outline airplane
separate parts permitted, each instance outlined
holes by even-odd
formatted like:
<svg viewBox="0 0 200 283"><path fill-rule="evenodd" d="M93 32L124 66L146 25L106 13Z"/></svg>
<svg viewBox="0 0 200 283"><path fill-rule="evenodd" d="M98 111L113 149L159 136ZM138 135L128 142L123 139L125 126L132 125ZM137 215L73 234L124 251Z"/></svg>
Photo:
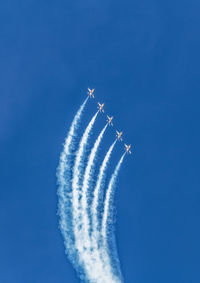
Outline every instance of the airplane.
<svg viewBox="0 0 200 283"><path fill-rule="evenodd" d="M98 101L98 108L100 112L104 112L103 106L104 108L104 103L100 104Z"/></svg>
<svg viewBox="0 0 200 283"><path fill-rule="evenodd" d="M92 89L88 88L88 94L90 97L91 98L95 98L93 92L94 94L94 90L96 89Z"/></svg>
<svg viewBox="0 0 200 283"><path fill-rule="evenodd" d="M107 114L107 118L108 120L107 121L109 125L113 126L113 125L112 121L114 117L112 116L113 117L109 117Z"/></svg>
<svg viewBox="0 0 200 283"><path fill-rule="evenodd" d="M126 145L125 143L125 149L128 154L132 154L131 153L130 149L131 145Z"/></svg>
<svg viewBox="0 0 200 283"><path fill-rule="evenodd" d="M122 130L121 132L116 131L117 135L116 135L118 140L122 141L122 136L121 138L122 134Z"/></svg>

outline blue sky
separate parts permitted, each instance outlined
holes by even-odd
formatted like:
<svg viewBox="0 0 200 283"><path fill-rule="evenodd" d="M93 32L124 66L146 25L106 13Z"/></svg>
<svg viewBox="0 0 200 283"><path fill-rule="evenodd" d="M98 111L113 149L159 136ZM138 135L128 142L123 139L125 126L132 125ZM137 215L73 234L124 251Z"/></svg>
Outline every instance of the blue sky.
<svg viewBox="0 0 200 283"><path fill-rule="evenodd" d="M63 240L58 229L56 171L63 142L74 115L85 97L87 86L95 87L97 98L105 103L106 111L115 116L116 128L124 131L125 141L134 145L133 155L126 159L120 171L116 197L117 218L116 229L118 247L124 279L128 283L200 282L200 230L199 226L200 206L199 148L200 140L199 126L200 60L200 20L199 16L200 4L198 0L184 1L104 1L18 1L8 0L0 2L0 32L1 36L0 53L0 110L1 114L0 125L0 173L1 179L0 218L1 222L0 245L0 281L4 283L79 282L74 270L64 254ZM84 122L89 121L96 109L95 103L91 101L84 115ZM122 145L118 144L113 156L110 172L123 152ZM113 139L111 129L101 149L105 151ZM99 117L98 131L104 118Z"/></svg>

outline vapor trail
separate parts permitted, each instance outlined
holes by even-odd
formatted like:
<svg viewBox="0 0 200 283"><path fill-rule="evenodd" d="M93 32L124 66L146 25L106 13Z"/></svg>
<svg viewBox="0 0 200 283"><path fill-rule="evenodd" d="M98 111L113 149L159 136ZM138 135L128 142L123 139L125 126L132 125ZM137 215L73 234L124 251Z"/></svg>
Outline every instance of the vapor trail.
<svg viewBox="0 0 200 283"><path fill-rule="evenodd" d="M85 265L85 268L85 272L87 269L87 265L84 264L86 264L90 260L86 255L85 251L86 247L82 237L82 226L81 215L80 200L82 196L81 187L81 177L83 174L84 159L86 151L86 148L89 136L99 111L98 110L91 120L86 129L81 139L76 155L75 162L73 170L72 187L72 211L73 211L72 215L75 240L75 246L78 252L78 257L80 266L84 265Z"/></svg>
<svg viewBox="0 0 200 283"><path fill-rule="evenodd" d="M83 240L86 245L87 248L90 248L91 244L91 240L89 236L89 231L90 229L89 224L88 205L88 190L92 180L93 180L93 169L95 160L99 146L108 125L107 123L96 140L89 157L86 169L84 174L82 191L81 206L81 212L83 220Z"/></svg>
<svg viewBox="0 0 200 283"><path fill-rule="evenodd" d="M104 185L105 180L105 176L108 163L112 152L117 140L115 140L108 150L100 168L97 181L96 186L94 190L94 196L93 198L91 211L92 217L92 239L93 245L97 245L98 244L99 236L98 238L99 233L98 232L100 224L99 221L98 214L99 212L98 207L100 198L102 194L102 190Z"/></svg>
<svg viewBox="0 0 200 283"><path fill-rule="evenodd" d="M60 161L57 172L58 184L59 185L58 190L58 213L60 217L59 223L62 235L63 235L65 247L67 254L73 263L73 259L75 251L74 249L71 222L71 195L70 197L71 189L71 169L73 161L72 157L76 141L77 132L82 114L86 104L89 98L86 98L83 104L82 104L74 118L67 136L65 140L63 150L60 157Z"/></svg>
<svg viewBox="0 0 200 283"><path fill-rule="evenodd" d="M113 271L107 250L100 244L100 228L99 217L98 217L100 213L99 208L100 196L104 194L102 192L105 180L105 175L108 163L113 149L115 145L117 140L115 140L109 149L101 165L98 175L92 203L91 212L92 221L91 224L92 233L91 238L89 238L91 248L89 253L92 260L91 270L94 272L93 276L94 282L101 283L118 283L122 281L119 278Z"/></svg>
<svg viewBox="0 0 200 283"><path fill-rule="evenodd" d="M109 213L112 208L111 206L114 194L115 184L120 168L126 153L126 151L122 156L117 165L115 168L114 172L111 177L106 194L104 205L104 210L102 220L101 229L101 233L104 239L106 239L107 235L108 223L109 217Z"/></svg>
<svg viewBox="0 0 200 283"><path fill-rule="evenodd" d="M111 219L113 204L112 204L116 179L125 154L121 158L115 169L114 173L111 177L105 197L103 218L101 222L99 201L101 196L103 197L103 188L105 181L105 176L108 163L113 149L116 143L116 139L111 145L102 163L97 176L94 175L94 169L95 161L100 143L108 125L106 124L96 140L92 148L88 160L87 147L89 137L99 111L94 115L84 131L79 144L78 143L78 129L83 111L88 99L88 97L81 106L74 118L64 144L63 151L61 155L57 174L59 186L58 191L58 213L60 217L60 227L64 240L65 248L69 258L81 276L81 279L91 283L118 283L122 282L119 272L116 272L110 252L108 242L108 229L113 226ZM97 180L94 192L91 209L89 209L90 188L95 176ZM92 223L90 220L90 212L91 213ZM89 234L92 229L92 235ZM75 153L76 146L78 148Z"/></svg>
<svg viewBox="0 0 200 283"><path fill-rule="evenodd" d="M111 226L113 225L112 221L113 215L112 216L113 210L113 202L115 187L117 177L122 163L126 153L124 153L115 168L114 173L113 173L109 182L108 189L107 188L104 204L104 209L101 226L101 233L103 249L102 250L102 257L103 259L105 255L109 254L108 237L108 233L110 228L114 228ZM112 253L115 254L115 262L119 262L116 249L112 251ZM120 275L121 273L119 266L117 266L117 270L116 270ZM115 265L111 262L110 263L111 265ZM111 254L110 256L110 261L111 259Z"/></svg>
<svg viewBox="0 0 200 283"><path fill-rule="evenodd" d="M82 227L80 224L80 235L82 235L81 240L84 245L84 250L82 253L82 259L83 259L86 272L87 282L103 283L114 283L118 282L114 275L112 273L112 268L105 265L101 258L101 254L97 246L92 245L89 231L91 230L90 226L88 202L89 197L88 192L94 177L93 173L94 173L93 169L95 160L99 146L108 125L107 123L101 132L95 142L90 154L85 171L83 180L83 184L81 192L82 196L80 202L80 209L81 215L80 222L82 223Z"/></svg>

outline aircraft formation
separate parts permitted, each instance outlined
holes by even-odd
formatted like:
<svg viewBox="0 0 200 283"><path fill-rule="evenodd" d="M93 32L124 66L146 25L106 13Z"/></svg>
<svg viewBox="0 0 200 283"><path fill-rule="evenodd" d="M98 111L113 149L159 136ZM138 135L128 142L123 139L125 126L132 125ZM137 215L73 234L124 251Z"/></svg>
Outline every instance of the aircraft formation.
<svg viewBox="0 0 200 283"><path fill-rule="evenodd" d="M122 138L123 131L119 132L116 129L116 138L120 141L124 140ZM94 93L95 89L92 89L88 88L88 93L89 97L94 99L95 98ZM102 104L98 102L97 104L97 108L98 108L100 112L104 113L104 103L102 103ZM127 154L131 154L132 152L130 151L131 145L132 144L128 145L124 144L125 150ZM114 117L109 117L107 114L107 121L108 125L113 126L113 122L112 121Z"/></svg>

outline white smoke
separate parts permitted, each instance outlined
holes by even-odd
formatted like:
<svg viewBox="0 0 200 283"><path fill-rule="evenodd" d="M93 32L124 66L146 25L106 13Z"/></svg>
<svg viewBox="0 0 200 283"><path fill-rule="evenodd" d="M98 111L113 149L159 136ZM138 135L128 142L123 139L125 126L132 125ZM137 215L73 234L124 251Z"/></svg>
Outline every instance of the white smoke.
<svg viewBox="0 0 200 283"><path fill-rule="evenodd" d="M99 237L100 221L98 216L99 210L98 211L99 201L102 193L103 187L104 189L105 175L106 171L110 157L117 140L115 140L111 146L106 154L99 171L99 174L98 174L96 186L94 190L94 195L91 209L92 219L92 239L93 245L98 245Z"/></svg>
<svg viewBox="0 0 200 283"><path fill-rule="evenodd" d="M108 221L109 217L109 213L112 209L110 206L112 203L114 192L115 184L120 168L126 153L125 152L119 161L110 180L106 194L104 205L104 210L102 219L101 230L101 234L104 240L108 239L107 238Z"/></svg>
<svg viewBox="0 0 200 283"><path fill-rule="evenodd" d="M105 176L108 163L113 149L116 143L116 139L106 154L97 176L94 169L97 154L99 146L105 132L107 124L103 129L97 138L87 160L88 155L87 150L89 138L99 110L93 117L86 128L81 138L79 145L76 144L76 137L78 137L78 128L80 119L87 100L81 106L74 119L64 145L64 149L61 155L57 176L58 176L59 187L58 191L59 203L60 226L64 239L65 245L69 258L80 275L81 279L86 282L97 283L120 283L122 280L119 272L116 272L115 267L110 256L110 248L108 244L108 227L113 224L108 220L112 212L112 201L114 192L115 182L122 162L125 154L121 158L110 180L106 194L104 205L102 222L101 222L99 202L100 203L100 197L103 193L105 181ZM91 184L97 179L94 191L91 209L89 206L89 198L91 194ZM77 151L74 150L78 147Z"/></svg>
<svg viewBox="0 0 200 283"><path fill-rule="evenodd" d="M104 134L108 124L106 124L106 125L101 132L96 140L94 145L91 151L88 161L85 171L83 181L82 191L81 206L81 210L83 221L83 241L86 242L87 248L90 248L91 244L91 242L89 238L89 234L88 233L90 228L89 225L89 217L87 207L88 209L88 193L89 185L91 185L91 181L93 180L93 171L94 163L97 153L99 146Z"/></svg>
<svg viewBox="0 0 200 283"><path fill-rule="evenodd" d="M60 217L60 222L59 220L60 227L64 240L66 251L71 261L74 262L75 250L73 239L73 234L71 224L71 209L70 211L71 203L71 182L72 174L71 169L73 165L73 159L72 157L75 145L77 134L78 129L81 117L86 104L89 98L86 99L79 109L77 113L74 118L69 131L67 137L65 141L63 150L61 154L59 166L57 171L58 185L59 183L58 194L58 213Z"/></svg>
<svg viewBox="0 0 200 283"><path fill-rule="evenodd" d="M81 175L83 175L84 158L86 153L86 148L89 136L97 116L99 111L97 111L97 112L93 117L87 127L81 139L76 155L75 162L73 170L72 187L72 211L73 225L75 241L75 246L78 252L78 253L80 264L85 265L85 270L87 271L87 267L89 266L84 264L86 263L84 262L89 262L90 259L87 257L87 253L84 251L87 249L88 243L83 241L82 232L82 227L83 225L81 219L81 215L80 198L82 197L81 190Z"/></svg>

